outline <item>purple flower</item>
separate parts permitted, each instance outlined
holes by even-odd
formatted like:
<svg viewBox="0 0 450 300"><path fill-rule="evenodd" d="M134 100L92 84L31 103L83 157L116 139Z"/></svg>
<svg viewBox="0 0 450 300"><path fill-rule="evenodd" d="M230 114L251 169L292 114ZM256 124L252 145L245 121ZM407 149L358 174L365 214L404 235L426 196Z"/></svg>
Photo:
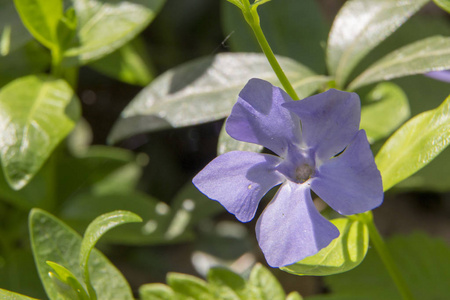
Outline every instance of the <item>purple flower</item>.
<svg viewBox="0 0 450 300"><path fill-rule="evenodd" d="M431 78L441 81L446 82L450 82L450 70L444 70L442 71L434 71L426 73L425 75Z"/></svg>
<svg viewBox="0 0 450 300"><path fill-rule="evenodd" d="M251 79L243 89L226 123L226 129L229 135L238 140L261 145L271 150L279 156L266 154L238 151L229 152L218 157L208 164L193 180L196 187L210 198L220 202L226 209L242 222L248 222L254 218L260 199L276 185L281 184L278 192L262 213L256 225L257 240L270 266L279 267L292 264L318 252L340 235L338 229L318 212L312 202L311 189L330 206L341 214L348 215L365 212L380 205L383 198L381 175L376 166L364 130L359 130L360 116L360 101L356 94L332 89L324 93L309 97L301 101L294 101L282 90L263 80Z"/></svg>

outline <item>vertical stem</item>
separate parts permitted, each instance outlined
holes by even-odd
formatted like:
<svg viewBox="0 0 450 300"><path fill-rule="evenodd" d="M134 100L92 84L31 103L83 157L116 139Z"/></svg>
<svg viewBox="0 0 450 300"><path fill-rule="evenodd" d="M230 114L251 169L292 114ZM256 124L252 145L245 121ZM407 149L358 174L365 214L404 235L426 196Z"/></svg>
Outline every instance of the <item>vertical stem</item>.
<svg viewBox="0 0 450 300"><path fill-rule="evenodd" d="M265 37L259 22L259 17L256 11L256 8L252 8L248 7L248 11L244 12L244 16L247 22L250 26L254 33L259 44L261 48L268 60L271 66L278 78L286 92L290 95L293 100L299 100L299 98L284 72L278 62L266 38ZM248 2L244 0L244 4L248 4Z"/></svg>
<svg viewBox="0 0 450 300"><path fill-rule="evenodd" d="M413 294L411 292L398 268L385 243L374 223L371 212L363 214L364 221L368 227L371 242L378 253L383 263L401 295L404 300L414 300Z"/></svg>

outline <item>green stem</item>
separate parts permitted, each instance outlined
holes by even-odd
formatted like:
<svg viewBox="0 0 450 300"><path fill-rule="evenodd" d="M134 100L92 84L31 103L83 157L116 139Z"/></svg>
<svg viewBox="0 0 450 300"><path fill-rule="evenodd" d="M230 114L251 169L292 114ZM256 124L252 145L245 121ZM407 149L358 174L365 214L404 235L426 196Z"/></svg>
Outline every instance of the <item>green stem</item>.
<svg viewBox="0 0 450 300"><path fill-rule="evenodd" d="M55 45L51 51L51 72L54 77L59 78L61 77L62 69L61 62L62 64L62 53L61 53L59 45L56 46Z"/></svg>
<svg viewBox="0 0 450 300"><path fill-rule="evenodd" d="M405 281L396 264L394 259L388 249L384 241L375 225L373 221L372 213L370 212L362 214L364 221L368 227L370 239L371 242L378 253L383 263L401 295L404 300L414 300L414 297Z"/></svg>
<svg viewBox="0 0 450 300"><path fill-rule="evenodd" d="M256 7L250 7L247 1L244 1L244 5L247 4L244 11L243 12L245 19L252 29L261 48L268 60L271 66L278 78L286 92L290 95L293 100L299 100L299 98L284 72L278 62L264 34L260 25L259 17L256 10Z"/></svg>

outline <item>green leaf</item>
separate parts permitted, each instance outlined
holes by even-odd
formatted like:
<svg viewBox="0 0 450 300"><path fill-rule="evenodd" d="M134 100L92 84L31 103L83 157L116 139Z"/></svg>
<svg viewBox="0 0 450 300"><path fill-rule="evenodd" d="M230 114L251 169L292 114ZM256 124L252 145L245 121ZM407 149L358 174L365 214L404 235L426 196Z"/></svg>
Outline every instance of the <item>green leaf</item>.
<svg viewBox="0 0 450 300"><path fill-rule="evenodd" d="M294 292L289 293L287 297L286 296L286 300L303 300L303 298L298 292L294 291Z"/></svg>
<svg viewBox="0 0 450 300"><path fill-rule="evenodd" d="M388 80L393 78L416 74L424 73L435 70L443 70L450 69L450 37L434 36L411 44L394 51L375 63L353 81L349 85L349 89L354 89L372 83L383 80Z"/></svg>
<svg viewBox="0 0 450 300"><path fill-rule="evenodd" d="M93 61L111 53L120 48L139 34L153 19L162 6L165 0L125 0L121 1L113 0L72 0L78 19L77 39L80 45L68 49L65 53L66 59L65 63L70 65L75 64L85 64Z"/></svg>
<svg viewBox="0 0 450 300"><path fill-rule="evenodd" d="M109 136L109 142L116 142L127 137L140 133L174 127L180 127L203 123L224 118L229 114L237 98L240 91L251 78L256 77L270 81L274 84L280 85L264 54L225 53L195 60L168 71L157 78L139 94L133 100L122 113ZM280 58L279 61L294 87L301 98L308 96L329 80L324 76L318 76L302 65L288 58Z"/></svg>
<svg viewBox="0 0 450 300"><path fill-rule="evenodd" d="M250 289L255 299L264 300L285 300L285 293L281 285L273 274L266 268L262 265L258 263L252 269L248 283Z"/></svg>
<svg viewBox="0 0 450 300"><path fill-rule="evenodd" d="M82 278L82 271L79 265L79 255L81 247L81 237L69 227L48 213L39 209L34 209L30 212L29 221L29 227L32 247L35 260L39 275L49 298L53 300L58 299L65 300L57 292L54 281L47 274L53 270L45 262L50 261L62 265L69 270L78 278ZM95 248L92 252L89 262L90 274L93 285L98 294L98 299L110 300L111 299L133 299L131 289L121 273L98 251Z"/></svg>
<svg viewBox="0 0 450 300"><path fill-rule="evenodd" d="M376 1L368 0L351 0L346 2L337 15L334 22L329 35L327 50L327 62L328 68L331 74L335 75L336 81L338 87L343 87L352 70L365 55L399 27L413 14L430 0L416 0L412 1L396 0L380 0Z"/></svg>
<svg viewBox="0 0 450 300"><path fill-rule="evenodd" d="M450 292L447 278L450 278L450 249L445 241L438 239L434 239L422 233L415 233L408 236L397 236L387 240L387 246L415 299L447 299ZM325 277L324 280L332 291L331 295L318 296L307 298L311 300L355 300L359 299L370 300L377 300L381 299L398 300L402 299L397 289L376 252L371 249L363 263L352 271L334 276Z"/></svg>
<svg viewBox="0 0 450 300"><path fill-rule="evenodd" d="M260 152L263 148L263 146L255 144L239 141L233 138L226 132L225 127L225 123L224 123L220 132L219 137L217 148L217 155L219 155L232 151L239 151Z"/></svg>
<svg viewBox="0 0 450 300"><path fill-rule="evenodd" d="M139 38L136 38L119 49L112 53L94 62L89 64L90 67L102 73L111 77L130 84L144 86L150 83L153 78L154 71L150 61L150 57L149 56L143 40Z"/></svg>
<svg viewBox="0 0 450 300"><path fill-rule="evenodd" d="M0 139L2 143L0 147L3 170L8 183L15 189L21 189L34 176L57 145L73 128L79 116L79 103L73 91L65 81L42 75L43 76L29 76L18 79L10 83L0 91Z"/></svg>
<svg viewBox="0 0 450 300"><path fill-rule="evenodd" d="M14 0L15 6L25 26L36 39L45 46L50 49L54 48L54 47L57 42L56 32L58 23L63 14L63 1L59 0Z"/></svg>
<svg viewBox="0 0 450 300"><path fill-rule="evenodd" d="M274 53L294 59L315 71L321 73L325 73L324 52L322 45L327 39L328 25L321 13L318 4L312 0L277 0L258 8L258 13L260 17L261 26L267 39L269 42ZM233 52L261 52L261 49L252 31L242 15L241 11L230 5L222 0L222 28L225 36L230 38L224 42L229 43Z"/></svg>
<svg viewBox="0 0 450 300"><path fill-rule="evenodd" d="M139 289L139 295L141 300L178 300L175 295L174 291L168 286L164 284L158 283L150 283L152 284L148 284L142 285Z"/></svg>
<svg viewBox="0 0 450 300"><path fill-rule="evenodd" d="M191 275L176 273L171 272L167 274L167 282L170 287L178 294L185 296L190 297L197 300L215 300L206 282L205 281Z"/></svg>
<svg viewBox="0 0 450 300"><path fill-rule="evenodd" d="M326 247L322 249L316 254L308 257L292 265L280 268L282 270L297 275L309 275L320 276L336 274L348 271L359 265L363 260L368 249L368 244L369 238L367 226L363 222L346 218L338 218L330 221L340 230L340 236L334 240Z"/></svg>
<svg viewBox="0 0 450 300"><path fill-rule="evenodd" d="M434 3L443 9L450 13L450 0L434 0Z"/></svg>
<svg viewBox="0 0 450 300"><path fill-rule="evenodd" d="M19 294L9 291L5 290L0 288L0 298L4 300L37 300L37 299L29 297Z"/></svg>
<svg viewBox="0 0 450 300"><path fill-rule="evenodd" d="M89 257L97 242L105 233L113 228L126 223L142 222L142 219L136 214L126 211L114 211L102 215L93 220L89 225L85 232L82 242L79 256L80 262L80 266L84 271L83 273L85 282L88 289L89 294L92 299L96 292L92 285L90 278L90 274L88 266Z"/></svg>
<svg viewBox="0 0 450 300"><path fill-rule="evenodd" d="M81 283L78 280L69 270L62 266L56 263L49 261L46 262L56 273L50 272L49 275L55 281L55 285L61 295L71 299L89 300L89 297Z"/></svg>
<svg viewBox="0 0 450 300"><path fill-rule="evenodd" d="M207 276L209 284L213 292L216 299L239 300L243 299L247 299L249 294L245 280L237 274L225 268L220 267L216 267L210 269Z"/></svg>
<svg viewBox="0 0 450 300"><path fill-rule="evenodd" d="M416 116L410 120L394 133L383 146L375 157L375 161L382 175L384 190L387 190L399 182L410 176L423 167L436 157L448 144L450 140L450 95L439 107L433 110L425 112Z"/></svg>
<svg viewBox="0 0 450 300"><path fill-rule="evenodd" d="M26 43L30 42L33 38L28 31L24 26L18 14L13 1L0 1L0 26L1 30L2 38L1 46L3 51L0 56L4 56L15 51L17 49L23 47ZM10 30L9 37L7 41L5 39L8 38L4 36L6 29L6 31ZM7 48L2 44L6 42L9 44Z"/></svg>
<svg viewBox="0 0 450 300"><path fill-rule="evenodd" d="M365 98L367 104L362 106L361 111L361 122L360 127L366 131L368 139L372 143L389 135L403 123L410 115L408 100L402 89L393 83L381 83L376 86Z"/></svg>

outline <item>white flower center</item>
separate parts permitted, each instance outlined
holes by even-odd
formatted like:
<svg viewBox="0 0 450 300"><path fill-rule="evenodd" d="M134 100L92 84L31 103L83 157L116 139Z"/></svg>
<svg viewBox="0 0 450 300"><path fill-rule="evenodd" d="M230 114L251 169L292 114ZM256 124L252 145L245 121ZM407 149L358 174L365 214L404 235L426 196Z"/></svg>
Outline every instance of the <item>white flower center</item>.
<svg viewBox="0 0 450 300"><path fill-rule="evenodd" d="M295 179L300 183L302 183L306 181L311 178L314 174L314 168L309 165L305 163L305 164L298 166L295 171Z"/></svg>

